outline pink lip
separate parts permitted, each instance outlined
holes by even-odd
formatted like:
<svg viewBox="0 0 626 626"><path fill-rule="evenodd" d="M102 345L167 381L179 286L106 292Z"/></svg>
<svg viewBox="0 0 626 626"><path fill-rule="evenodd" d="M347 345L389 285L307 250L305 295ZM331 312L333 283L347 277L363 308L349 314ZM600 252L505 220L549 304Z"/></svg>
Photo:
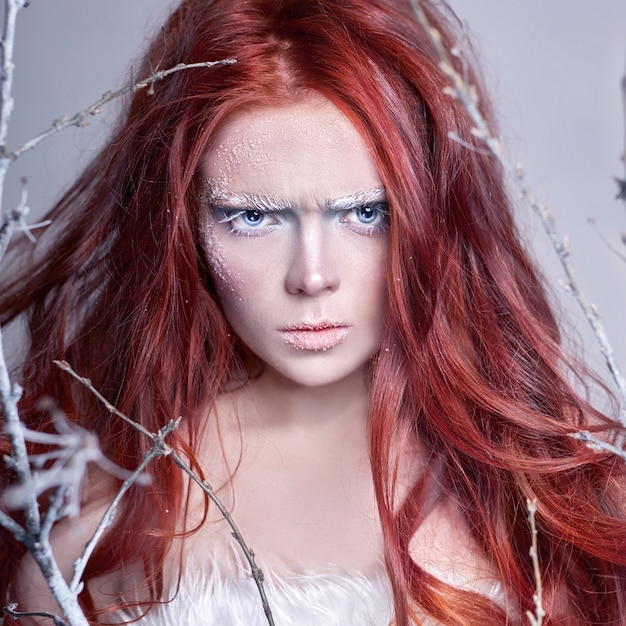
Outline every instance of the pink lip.
<svg viewBox="0 0 626 626"><path fill-rule="evenodd" d="M346 325L327 322L323 322L315 324L306 324L306 323L291 325L278 330L287 344L298 350L323 351L333 348L344 341L350 330L350 326Z"/></svg>

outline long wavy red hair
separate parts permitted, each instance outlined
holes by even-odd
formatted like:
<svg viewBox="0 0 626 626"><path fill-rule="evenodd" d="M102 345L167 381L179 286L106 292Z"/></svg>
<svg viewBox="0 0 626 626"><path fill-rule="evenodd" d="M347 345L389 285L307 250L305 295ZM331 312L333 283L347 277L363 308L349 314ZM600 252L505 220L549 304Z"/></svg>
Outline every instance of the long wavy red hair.
<svg viewBox="0 0 626 626"><path fill-rule="evenodd" d="M123 412L153 432L181 414L189 428L171 434L171 442L193 461L196 438L205 410L242 364L241 353L219 308L198 237L201 187L197 166L223 118L242 108L277 104L315 90L334 102L350 118L371 148L391 203L388 313L379 354L372 360L370 425L371 461L398 626L407 626L417 606L447 625L517 624L523 611L532 608L535 581L528 551L531 541L526 502L536 498L546 626L626 624L626 497L622 464L616 457L592 451L568 435L579 428L601 429L613 426L573 392L556 322L537 271L522 246L513 219L504 175L495 159L466 145L476 143L467 113L445 93L446 81L431 41L415 19L409 0L184 0L152 43L136 76L181 64L235 58L233 65L181 71L134 95L122 113L118 131L49 214L53 222L33 252L24 241L15 247L12 259L21 262L30 254L29 269L2 277L0 320L3 324L26 312L31 340L23 365L21 415L30 428L50 429L50 417L37 409L39 398L50 395L71 418L99 434L105 454L122 467L135 468L151 442L110 414L92 396L53 365L53 359L65 359ZM156 600L163 591L160 574L168 547L185 509L183 478L166 459L153 463L151 487L136 487L91 560L87 580L143 561ZM435 485L460 506L473 535L501 575L510 615L484 597L442 584L410 559L409 542L426 513L426 498ZM397 443L417 435L428 453L429 468L400 501L394 478L407 448ZM2 530L0 553L0 588L3 603L24 549ZM455 21L444 5L428 2L423 7L449 49L455 42ZM451 58L478 89L483 116L493 119L469 61ZM86 591L82 602L95 623L98 617ZM3 483L13 480L9 470L4 470Z"/></svg>

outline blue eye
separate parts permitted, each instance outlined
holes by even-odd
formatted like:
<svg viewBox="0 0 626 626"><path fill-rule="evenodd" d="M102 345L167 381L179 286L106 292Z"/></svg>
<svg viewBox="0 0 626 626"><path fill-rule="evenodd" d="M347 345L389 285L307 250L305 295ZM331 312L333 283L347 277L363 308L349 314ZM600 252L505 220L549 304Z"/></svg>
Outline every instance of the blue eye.
<svg viewBox="0 0 626 626"><path fill-rule="evenodd" d="M383 232L388 228L389 222L389 214L388 207L386 202L375 202L370 204L365 204L346 210L340 220L343 223L352 230L360 234L369 235L376 235Z"/></svg>
<svg viewBox="0 0 626 626"><path fill-rule="evenodd" d="M220 216L217 221L221 224L228 224L230 232L237 235L254 236L258 236L266 234L281 223L280 213L277 212L269 214L257 209L232 209L220 207L215 207L214 210Z"/></svg>
<svg viewBox="0 0 626 626"><path fill-rule="evenodd" d="M361 223L366 224L370 224L376 221L379 216L379 211L375 206L366 205L368 206L363 206L356 209L356 214L357 218Z"/></svg>
<svg viewBox="0 0 626 626"><path fill-rule="evenodd" d="M240 216L243 222L248 226L256 226L262 223L265 215L259 211L250 209L242 212Z"/></svg>

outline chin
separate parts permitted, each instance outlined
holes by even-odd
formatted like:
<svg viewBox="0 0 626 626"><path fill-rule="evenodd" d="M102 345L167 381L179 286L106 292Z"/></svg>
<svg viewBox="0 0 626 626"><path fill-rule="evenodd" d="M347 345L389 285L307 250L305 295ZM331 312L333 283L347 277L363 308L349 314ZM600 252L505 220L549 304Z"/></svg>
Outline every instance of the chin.
<svg viewBox="0 0 626 626"><path fill-rule="evenodd" d="M367 379L368 362L352 368L334 368L326 362L306 367L277 367L267 364L265 370L270 377L282 382L282 384L297 387L318 388L342 384L349 384Z"/></svg>

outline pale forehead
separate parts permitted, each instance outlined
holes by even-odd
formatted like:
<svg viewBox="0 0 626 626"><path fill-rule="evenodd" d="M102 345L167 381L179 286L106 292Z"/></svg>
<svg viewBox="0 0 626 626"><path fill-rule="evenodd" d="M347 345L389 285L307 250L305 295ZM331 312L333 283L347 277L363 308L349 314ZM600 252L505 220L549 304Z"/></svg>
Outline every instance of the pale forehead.
<svg viewBox="0 0 626 626"><path fill-rule="evenodd" d="M293 131L300 142L311 144L321 142L332 144L336 141L347 140L359 135L348 119L332 102L320 96L312 96L306 99L279 106L255 108L241 112L230 117L222 126L212 143L212 147L219 143L235 143L243 136L254 136L258 142L266 143L281 139L283 135L282 129Z"/></svg>
<svg viewBox="0 0 626 626"><path fill-rule="evenodd" d="M381 183L372 157L362 137L346 116L328 100L317 96L283 106L255 109L236 114L226 121L211 142L202 167L203 173L218 192L255 192L293 194L301 194L304 185L315 185L320 193L348 193L361 188L381 187Z"/></svg>

